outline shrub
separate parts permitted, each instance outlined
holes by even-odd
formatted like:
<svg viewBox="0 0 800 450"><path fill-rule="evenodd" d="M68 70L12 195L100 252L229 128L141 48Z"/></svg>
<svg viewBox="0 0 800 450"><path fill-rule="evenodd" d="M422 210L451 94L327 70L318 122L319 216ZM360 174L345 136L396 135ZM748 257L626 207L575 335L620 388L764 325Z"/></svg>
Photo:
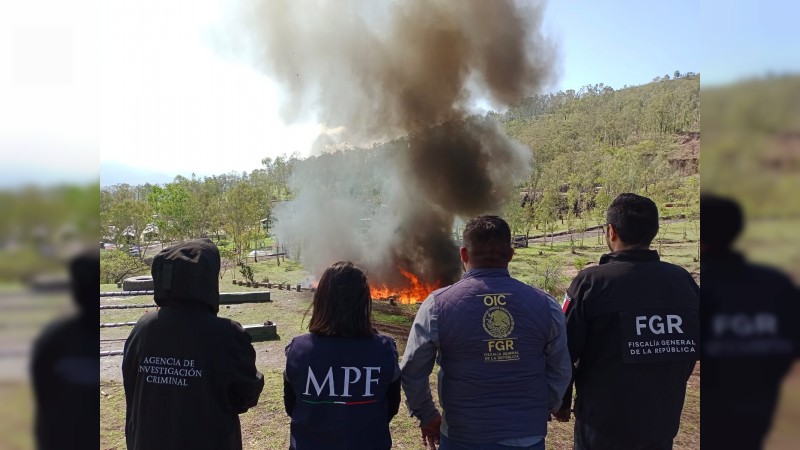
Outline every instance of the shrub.
<svg viewBox="0 0 800 450"><path fill-rule="evenodd" d="M563 267L564 261L560 258L555 257L543 259L535 268L538 280L538 287L557 298L565 293L565 278L563 274Z"/></svg>
<svg viewBox="0 0 800 450"><path fill-rule="evenodd" d="M239 264L239 271L242 276L248 281L252 283L253 281L254 283L254 274L251 266L241 262Z"/></svg>
<svg viewBox="0 0 800 450"><path fill-rule="evenodd" d="M55 259L46 257L40 253L31 248L20 248L22 249L8 251L4 250L0 250L0 282L6 282L11 281L16 282L29 280L39 274L51 272L63 271L62 265Z"/></svg>
<svg viewBox="0 0 800 450"><path fill-rule="evenodd" d="M132 256L122 250L102 250L100 253L100 283L117 283L128 277L138 275L145 275L149 273L150 269L149 265L137 257Z"/></svg>

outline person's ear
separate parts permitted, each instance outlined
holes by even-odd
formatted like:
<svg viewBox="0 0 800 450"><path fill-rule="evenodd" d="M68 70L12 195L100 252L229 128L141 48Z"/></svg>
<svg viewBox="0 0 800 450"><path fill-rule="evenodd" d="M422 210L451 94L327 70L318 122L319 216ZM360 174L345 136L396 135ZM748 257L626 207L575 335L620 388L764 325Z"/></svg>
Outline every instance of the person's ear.
<svg viewBox="0 0 800 450"><path fill-rule="evenodd" d="M607 224L608 234L608 238L610 242L615 242L620 240L619 236L615 229L613 225L609 224Z"/></svg>
<svg viewBox="0 0 800 450"><path fill-rule="evenodd" d="M469 262L469 258L468 251L466 247L460 247L460 251L459 249L461 261L464 263L468 263Z"/></svg>
<svg viewBox="0 0 800 450"><path fill-rule="evenodd" d="M510 249L508 259L510 261L512 260L515 253L515 249L512 247L510 247Z"/></svg>

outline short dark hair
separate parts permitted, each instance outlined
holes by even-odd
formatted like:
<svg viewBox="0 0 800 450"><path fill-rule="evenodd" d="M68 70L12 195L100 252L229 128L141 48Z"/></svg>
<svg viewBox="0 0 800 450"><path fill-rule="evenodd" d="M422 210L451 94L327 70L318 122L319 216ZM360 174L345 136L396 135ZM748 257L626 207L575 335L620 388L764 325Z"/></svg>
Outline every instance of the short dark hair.
<svg viewBox="0 0 800 450"><path fill-rule="evenodd" d="M649 245L658 233L659 227L658 208L652 200L646 197L631 193L624 193L617 196L608 208L606 216L606 222L614 227L622 242L628 245L637 245L644 246Z"/></svg>
<svg viewBox="0 0 800 450"><path fill-rule="evenodd" d="M700 230L701 241L703 245L719 249L730 248L744 227L744 215L741 207L735 200L711 194L702 194L700 198L701 221Z"/></svg>
<svg viewBox="0 0 800 450"><path fill-rule="evenodd" d="M512 255L510 226L499 216L483 215L473 218L466 223L463 233L463 242L468 252L470 260L475 264L489 266L502 266L508 263Z"/></svg>
<svg viewBox="0 0 800 450"><path fill-rule="evenodd" d="M347 261L340 261L332 265L324 272L319 281L311 306L312 312L309 324L309 331L314 334L328 336L351 337L360 337L369 336L375 333L371 320L371 308L372 304L368 282L365 273L351 262Z"/></svg>

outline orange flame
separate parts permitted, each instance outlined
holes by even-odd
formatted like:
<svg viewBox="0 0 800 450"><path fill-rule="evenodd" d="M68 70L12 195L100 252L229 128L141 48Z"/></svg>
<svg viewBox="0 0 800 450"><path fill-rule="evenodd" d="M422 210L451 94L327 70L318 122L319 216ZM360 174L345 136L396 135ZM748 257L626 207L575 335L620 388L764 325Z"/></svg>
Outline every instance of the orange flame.
<svg viewBox="0 0 800 450"><path fill-rule="evenodd" d="M370 295L373 300L380 299L386 299L391 297L395 298L397 302L405 304L421 303L431 292L439 288L441 286L435 283L429 284L422 283L414 274L402 269L398 269L401 273L408 281L410 285L403 288L395 289L390 288L385 285L379 286L370 286Z"/></svg>

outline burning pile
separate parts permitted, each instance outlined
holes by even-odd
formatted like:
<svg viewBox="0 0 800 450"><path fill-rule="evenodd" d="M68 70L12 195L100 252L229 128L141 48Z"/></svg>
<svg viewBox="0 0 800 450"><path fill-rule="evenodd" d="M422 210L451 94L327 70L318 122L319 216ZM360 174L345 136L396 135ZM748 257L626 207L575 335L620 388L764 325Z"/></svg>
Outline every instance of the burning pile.
<svg viewBox="0 0 800 450"><path fill-rule="evenodd" d="M373 298L396 296L399 301L421 301L432 289L457 281L462 269L452 231L455 218L495 212L511 187L529 174L531 150L508 138L498 124L489 118L474 115L478 103L501 109L539 91L550 80L554 52L541 33L542 5L519 2L474 0L413 0L385 3L366 0L343 3L333 0L263 0L261 4L249 2L243 16L248 33L240 46L250 49L256 65L282 86L287 97L281 113L287 121L316 119L328 130L315 143L316 151L338 150L347 143L373 147L378 144L392 147L371 170L354 157L339 158L349 162L338 171L327 164L304 164L293 176L296 198L276 211L279 239L290 248L295 247L307 268L318 275L333 261L350 259L365 268L374 284ZM380 192L380 205L367 205L361 192ZM367 177L376 166L382 170L379 176Z"/></svg>
<svg viewBox="0 0 800 450"><path fill-rule="evenodd" d="M370 295L373 300L382 299L393 299L399 303L410 304L422 302L431 292L442 286L437 284L424 285L413 273L400 269L400 273L407 279L406 285L395 288L391 288L385 285L379 286L370 286Z"/></svg>

